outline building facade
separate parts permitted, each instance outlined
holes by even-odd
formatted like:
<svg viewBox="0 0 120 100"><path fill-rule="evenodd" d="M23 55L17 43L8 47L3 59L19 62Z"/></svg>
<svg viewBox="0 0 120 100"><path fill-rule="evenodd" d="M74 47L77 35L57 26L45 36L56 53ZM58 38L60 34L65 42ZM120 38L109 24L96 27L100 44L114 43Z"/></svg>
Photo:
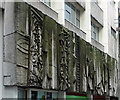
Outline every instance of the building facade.
<svg viewBox="0 0 120 100"><path fill-rule="evenodd" d="M110 1L104 1L98 0L92 1L88 0L84 1L78 0L72 0L68 1L63 0L59 1L53 0L34 0L34 2L27 0L24 1L14 2L6 2L4 1L0 2L0 48L1 46L0 53L0 78L1 82L0 89L0 99L5 98L30 98L34 100L39 99L51 99L64 99L75 98L95 100L99 98L102 100L118 100L117 96L119 96L118 82L119 78L119 43L118 32L116 32L116 27L118 27L118 23L116 21L118 18L118 3L112 0Z"/></svg>

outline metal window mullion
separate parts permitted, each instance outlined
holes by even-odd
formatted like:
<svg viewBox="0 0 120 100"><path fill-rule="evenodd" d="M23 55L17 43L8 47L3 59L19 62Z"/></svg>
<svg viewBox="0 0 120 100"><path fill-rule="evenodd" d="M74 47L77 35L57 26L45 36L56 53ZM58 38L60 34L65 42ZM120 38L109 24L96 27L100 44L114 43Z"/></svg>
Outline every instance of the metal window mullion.
<svg viewBox="0 0 120 100"><path fill-rule="evenodd" d="M77 25L76 20L76 18L77 14L76 16L77 12L75 7L75 26L77 26L76 23Z"/></svg>
<svg viewBox="0 0 120 100"><path fill-rule="evenodd" d="M79 29L80 27L80 11L81 10L76 9L76 21L79 21ZM79 18L77 18L77 10L79 11ZM77 22L76 25L77 27Z"/></svg>

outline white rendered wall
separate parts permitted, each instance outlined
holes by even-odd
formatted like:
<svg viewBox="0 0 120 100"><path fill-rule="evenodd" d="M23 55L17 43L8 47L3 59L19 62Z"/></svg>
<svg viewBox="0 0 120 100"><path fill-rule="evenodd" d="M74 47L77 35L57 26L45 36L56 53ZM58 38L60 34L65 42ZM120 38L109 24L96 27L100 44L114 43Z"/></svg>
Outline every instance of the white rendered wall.
<svg viewBox="0 0 120 100"><path fill-rule="evenodd" d="M4 23L3 21L4 29L3 27L4 30L4 34L3 32L4 37L7 37L5 36L14 32L14 3L12 2L13 3L7 2L5 3L4 14ZM8 87L3 85L4 84L3 80L3 76L5 73L2 69L2 98L17 98L18 91L17 87L13 87L13 86ZM6 66L6 64L3 64L3 68L6 68L7 67L6 72L8 72L10 70L10 66L8 66L10 65ZM4 59L4 61L2 59L2 63L4 62L4 63L8 62ZM0 41L3 40L3 36L1 40L0 38ZM13 63L9 62L9 63L13 64L14 62ZM4 52L0 53L0 54L4 54L2 53ZM2 36L1 34L0 37ZM13 45L12 43L11 45ZM3 46L2 48L4 48ZM9 50L8 52L10 52ZM11 50L12 52L12 49Z"/></svg>
<svg viewBox="0 0 120 100"><path fill-rule="evenodd" d="M109 14L108 19L108 30L109 28L108 33L108 55L109 53L111 57L112 56L114 58L118 57L117 56L116 53L117 55L117 38L114 38L112 34L111 33L111 26L115 31L117 26L116 19L118 19L118 16L116 16L117 10L119 8L115 8L115 5L111 5L109 1L108 6L108 16ZM116 34L117 34L117 33L116 32Z"/></svg>
<svg viewBox="0 0 120 100"><path fill-rule="evenodd" d="M117 58L117 38L115 39L111 34L111 26L115 31L117 26L116 19L118 19L117 16L117 2L116 5L111 5L110 1L100 0L99 1L99 5L103 11L104 12L103 21L103 27L100 31L100 35L99 39L100 37L100 42L104 47L104 52L107 53L114 58Z"/></svg>
<svg viewBox="0 0 120 100"><path fill-rule="evenodd" d="M86 40L87 42L91 42L91 22L90 9L91 9L90 4L90 0L86 0L85 3L86 3L86 7L85 11L80 13L80 29L84 31L86 34Z"/></svg>
<svg viewBox="0 0 120 100"><path fill-rule="evenodd" d="M107 53L108 51L108 27L107 29L108 26L107 21L108 17L107 13L107 1L102 1L101 4L101 8L102 8L104 13L103 20L103 28L100 36L101 40L101 42L104 46L104 52ZM106 6L104 6L105 4Z"/></svg>
<svg viewBox="0 0 120 100"><path fill-rule="evenodd" d="M55 1L57 0L50 0L52 1L51 4L52 9L55 10L58 14L58 23L63 24L61 25L65 25L65 19L64 21L65 17L64 11L65 7L65 2L64 4L65 0L61 0Z"/></svg>
<svg viewBox="0 0 120 100"><path fill-rule="evenodd" d="M3 84L3 42L4 28L4 24L5 20L4 22L4 16L6 16L10 17L11 15L10 16L6 15L9 13L6 12L7 14L5 14L5 11L6 10L4 10L0 8L0 100L3 98L17 98L17 88L15 87L16 88L12 87L4 87ZM6 26L8 24L6 21ZM8 28L9 31L10 33L11 31L9 29ZM8 27L9 27L8 25L7 29Z"/></svg>

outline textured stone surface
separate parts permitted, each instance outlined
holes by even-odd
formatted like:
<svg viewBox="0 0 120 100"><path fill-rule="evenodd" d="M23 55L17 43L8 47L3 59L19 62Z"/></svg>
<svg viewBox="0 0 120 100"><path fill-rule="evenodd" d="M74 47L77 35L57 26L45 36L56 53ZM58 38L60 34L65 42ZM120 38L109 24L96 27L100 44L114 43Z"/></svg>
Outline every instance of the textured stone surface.
<svg viewBox="0 0 120 100"><path fill-rule="evenodd" d="M14 33L6 36L4 36L4 56L3 54L4 58L4 61L7 62L16 63L16 55L15 51L16 47L15 40L15 34Z"/></svg>
<svg viewBox="0 0 120 100"><path fill-rule="evenodd" d="M115 59L112 58L108 55L93 46L89 43L80 38L77 34L73 32L68 30L68 29L57 23L51 18L44 14L38 10L30 6L29 17L29 25L26 26L27 15L21 12L27 7L24 7L29 5L21 5L22 4L18 2L16 10L16 14L20 14L21 15L16 17L18 22L16 27L17 31L15 32L13 36L5 37L5 45L4 49L5 54L4 59L14 63L16 64L16 84L19 86L27 86L27 85L41 88L46 89L54 89L64 91L86 93L98 94L103 95L114 95L116 91L116 84L117 84L116 80L118 76L117 75L117 66L116 68L117 63ZM7 49L12 50L11 48L14 48L13 51L8 52ZM28 30L29 34L26 33ZM23 6L23 8L23 9L20 8ZM20 21L20 20L24 22L20 22ZM8 46L10 45L11 47Z"/></svg>

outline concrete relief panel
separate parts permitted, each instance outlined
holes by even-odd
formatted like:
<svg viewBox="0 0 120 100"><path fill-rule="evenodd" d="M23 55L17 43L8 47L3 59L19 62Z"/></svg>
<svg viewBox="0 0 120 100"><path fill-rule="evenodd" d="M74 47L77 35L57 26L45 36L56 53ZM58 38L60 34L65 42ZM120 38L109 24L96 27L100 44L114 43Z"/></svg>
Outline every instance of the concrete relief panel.
<svg viewBox="0 0 120 100"><path fill-rule="evenodd" d="M91 91L91 93L94 89L94 65L93 52L93 46L88 43L86 45L86 70L87 84L87 91Z"/></svg>
<svg viewBox="0 0 120 100"><path fill-rule="evenodd" d="M57 61L56 63L57 55L57 49L56 45L57 45L56 43L57 39L57 35L56 33L57 29L57 25L55 21L51 18L47 16L45 16L44 23L45 23L44 27L44 31L42 36L43 36L44 45L43 54L43 56L45 52L46 57L43 58L47 60L45 61L43 61L43 62L45 66L44 66L46 70L45 71L46 75L46 79L44 83L45 85L46 84L46 89L47 88L57 89L57 80L56 82L57 78L57 74L56 76L57 72L56 74L57 70ZM45 83L50 83L48 84Z"/></svg>
<svg viewBox="0 0 120 100"><path fill-rule="evenodd" d="M30 67L29 71L30 75L29 84L31 86L35 86L40 87L46 89L56 89L57 87L57 53L57 42L56 44L57 39L56 28L57 30L57 25L55 21L49 17L44 15L39 11L31 7L31 31L30 35L31 37L30 42L31 40L30 53Z"/></svg>
<svg viewBox="0 0 120 100"><path fill-rule="evenodd" d="M42 87L42 83L44 78L45 78L44 73L44 69L46 68L43 68L42 53L42 38L43 22L43 16L41 16L36 12L35 11L35 10L31 8L30 11L30 17L31 15L30 20L31 22L28 23L31 24L30 29L30 45L29 43L30 47L29 55L30 59L29 61L30 65L29 72L30 77L29 78L29 83L27 83L31 86L37 86Z"/></svg>
<svg viewBox="0 0 120 100"><path fill-rule="evenodd" d="M80 61L79 62L80 62L80 82L81 84L80 84L80 92L87 92L87 85L86 84L87 84L87 80L86 79L88 78L86 77L87 76L87 69L86 69L86 42L84 40L80 38L79 42L80 42ZM76 54L77 55L77 54ZM82 83L81 82L82 82Z"/></svg>
<svg viewBox="0 0 120 100"><path fill-rule="evenodd" d="M27 81L28 67L29 63L28 65L29 55L28 56L29 52L29 36L27 34L23 33L21 33L17 32L16 35L16 41L17 45L16 43L17 48L16 46L16 51L17 57L16 58L17 62L16 60L17 67L17 71L16 69L17 73L17 85L22 86L22 85L25 86L27 85Z"/></svg>
<svg viewBox="0 0 120 100"><path fill-rule="evenodd" d="M75 33L71 31L54 21L54 20L33 7L29 6L29 25L26 26L27 15L22 13L22 9L20 9L22 5L18 2L17 6L21 6L16 8L17 10L16 14L20 14L21 18L20 17L16 17L18 21L16 28L16 31L12 34L4 36L4 61L6 62L13 63L15 67L11 67L13 65L10 65L6 63L4 69L5 67L5 70L10 67L10 68L10 70L15 69L12 71L5 71L4 77L6 77L5 80L6 81L8 80L8 83L13 85L23 86L27 86L38 87L44 89L54 89L63 91L87 93L90 93L102 95L110 95L108 94L114 95L116 87L116 81L117 76L115 76L115 72L117 71L116 62L116 60L112 58L98 49L93 46L82 39ZM16 74L14 78L14 82L13 83L11 77L11 74L13 78L13 74ZM19 23L20 19L21 20L26 24L22 26L22 22ZM25 32L28 30L29 34ZM22 7L25 8L27 7Z"/></svg>
<svg viewBox="0 0 120 100"><path fill-rule="evenodd" d="M80 79L80 69L81 71L80 66L80 40L79 36L75 35L75 48L76 62L76 91L79 92L80 92L80 85L81 87L80 82L81 84Z"/></svg>
<svg viewBox="0 0 120 100"><path fill-rule="evenodd" d="M57 26L61 28L59 29L58 30L59 41L57 42L59 42L58 45L59 45L58 54L59 58L58 59L58 73L59 85L58 85L60 90L68 90L70 87L70 80L68 71L69 67L69 63L70 63L69 59L70 53L70 35L68 29L63 28L65 27L59 26Z"/></svg>

